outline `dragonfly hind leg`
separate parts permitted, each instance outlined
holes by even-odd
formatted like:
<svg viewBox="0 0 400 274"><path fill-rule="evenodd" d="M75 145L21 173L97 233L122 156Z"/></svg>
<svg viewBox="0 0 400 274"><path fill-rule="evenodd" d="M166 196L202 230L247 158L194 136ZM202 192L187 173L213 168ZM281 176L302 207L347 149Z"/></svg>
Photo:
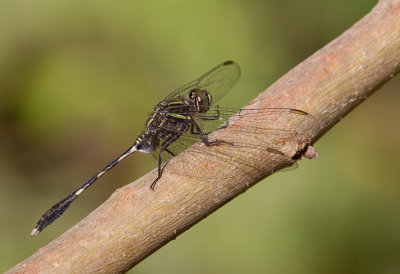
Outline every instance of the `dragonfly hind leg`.
<svg viewBox="0 0 400 274"><path fill-rule="evenodd" d="M151 190L154 191L154 188L157 182L161 177L164 169L167 164L166 162L163 167L162 164L162 155L163 151L165 151L173 156L175 156L176 155L169 150L168 151L168 147L178 139L179 139L180 135L175 135L177 136L172 136L172 137L168 139L163 143L159 152L158 163L158 175L156 179L153 182L150 187Z"/></svg>

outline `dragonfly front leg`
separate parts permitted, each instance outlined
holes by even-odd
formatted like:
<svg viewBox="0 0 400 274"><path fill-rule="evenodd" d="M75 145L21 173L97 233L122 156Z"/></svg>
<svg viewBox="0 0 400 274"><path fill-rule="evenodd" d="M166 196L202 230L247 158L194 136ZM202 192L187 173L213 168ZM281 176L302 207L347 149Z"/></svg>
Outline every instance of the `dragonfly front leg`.
<svg viewBox="0 0 400 274"><path fill-rule="evenodd" d="M219 106L216 106L216 109L217 115L213 116L206 116L196 115L196 118L203 120L217 120L221 119L219 108Z"/></svg>

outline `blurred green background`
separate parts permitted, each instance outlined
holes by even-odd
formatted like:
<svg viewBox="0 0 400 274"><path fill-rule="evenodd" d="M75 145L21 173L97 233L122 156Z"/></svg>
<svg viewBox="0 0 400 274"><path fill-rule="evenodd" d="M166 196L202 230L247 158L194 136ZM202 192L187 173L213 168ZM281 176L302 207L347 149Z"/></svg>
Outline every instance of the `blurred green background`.
<svg viewBox="0 0 400 274"><path fill-rule="evenodd" d="M74 225L110 196L118 188L134 180L155 167L151 156L139 154L129 157L75 202L64 216L38 236L29 240L28 235L42 213L50 206L69 193L129 146L140 132L148 114L157 102L175 88L197 77L222 61L233 59L242 66L242 79L220 104L239 107L244 105L294 66L343 32L370 10L377 0L363 0L169 1L0 1L0 272L5 271ZM298 170L277 173L249 190L139 264L131 273L400 273L400 182L398 178L400 98L400 79L395 77L318 141L315 146L320 154L320 159L300 162Z"/></svg>

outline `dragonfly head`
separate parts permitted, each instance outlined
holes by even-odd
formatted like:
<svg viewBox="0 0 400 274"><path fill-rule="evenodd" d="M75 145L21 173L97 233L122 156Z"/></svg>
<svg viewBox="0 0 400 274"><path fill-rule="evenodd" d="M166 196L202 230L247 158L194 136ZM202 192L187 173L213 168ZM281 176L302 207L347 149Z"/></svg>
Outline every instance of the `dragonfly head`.
<svg viewBox="0 0 400 274"><path fill-rule="evenodd" d="M212 101L212 97L210 93L209 93L205 90L201 90L197 88L190 91L189 96L189 98L191 102L196 108L197 112L202 113L204 113L208 111L211 105Z"/></svg>
<svg viewBox="0 0 400 274"><path fill-rule="evenodd" d="M138 136L135 142L136 148L137 146L137 151L144 153L151 153L157 148L158 144L158 140L155 135L154 135L147 131L148 132L143 132L142 134Z"/></svg>

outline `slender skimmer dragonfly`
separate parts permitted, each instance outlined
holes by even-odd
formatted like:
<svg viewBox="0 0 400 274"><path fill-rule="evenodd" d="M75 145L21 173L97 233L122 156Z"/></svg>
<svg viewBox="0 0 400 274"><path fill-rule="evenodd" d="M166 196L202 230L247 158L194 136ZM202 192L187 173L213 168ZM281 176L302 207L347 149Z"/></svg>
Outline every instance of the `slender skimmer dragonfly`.
<svg viewBox="0 0 400 274"><path fill-rule="evenodd" d="M292 128L288 128L284 125L288 119L299 119L304 122L311 122L315 126L313 130L317 130L319 126L318 120L308 113L294 108L285 108L235 109L221 107L213 104L230 90L240 77L240 68L234 61L226 61L195 80L177 89L156 105L153 111L149 116L144 129L132 146L94 175L80 187L52 207L43 214L30 234L32 236L39 234L44 228L60 217L73 201L99 178L133 152L153 153L157 160L159 173L149 188L153 191L157 181L161 178L166 166L168 171L190 176L199 176L210 179L227 177L241 164L247 165L252 170L257 171L262 168L263 161L259 160L254 156L252 162L241 161L239 156L244 153L256 155L261 152L270 154L274 157L288 157L284 151L285 141L296 136L303 138L309 138L314 132L299 133ZM241 140L238 134L233 134L238 138L214 139L208 137L210 132L228 128L233 131L246 133L246 137ZM169 160L183 151L190 156L182 160ZM216 159L222 160L226 164L219 165L219 169L214 169L216 165L211 162ZM261 147L254 144L259 142L268 135L268 143ZM239 127L235 127L235 120L243 124ZM275 141L271 141L271 135L276 135ZM203 147L197 145L190 147L198 141ZM226 122L231 118L230 123Z"/></svg>

